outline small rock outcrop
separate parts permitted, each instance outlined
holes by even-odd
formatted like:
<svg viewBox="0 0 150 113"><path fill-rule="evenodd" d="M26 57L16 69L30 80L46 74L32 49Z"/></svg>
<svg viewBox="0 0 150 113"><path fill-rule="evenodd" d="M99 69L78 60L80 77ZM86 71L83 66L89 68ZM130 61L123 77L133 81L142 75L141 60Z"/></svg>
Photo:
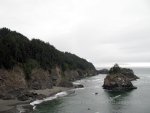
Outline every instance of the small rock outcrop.
<svg viewBox="0 0 150 113"><path fill-rule="evenodd" d="M76 88L83 88L85 86L81 84L73 84L73 87Z"/></svg>
<svg viewBox="0 0 150 113"><path fill-rule="evenodd" d="M118 64L115 64L114 67L112 67L109 71L109 73L104 80L104 83L102 87L105 89L114 91L127 90L135 89L138 87L133 86L132 82L131 81L138 79L140 79L134 74L133 70L126 68L120 68Z"/></svg>

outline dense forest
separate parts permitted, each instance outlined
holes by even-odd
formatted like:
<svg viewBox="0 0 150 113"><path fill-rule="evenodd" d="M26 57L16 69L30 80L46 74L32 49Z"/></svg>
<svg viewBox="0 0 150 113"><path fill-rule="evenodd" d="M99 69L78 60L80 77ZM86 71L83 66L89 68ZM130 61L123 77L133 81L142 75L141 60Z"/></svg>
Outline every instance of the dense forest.
<svg viewBox="0 0 150 113"><path fill-rule="evenodd" d="M21 34L15 31L11 31L11 30L7 28L3 28L1 29L0 30L0 68L12 69L14 67L12 66L18 65L22 66L27 75L28 75L33 68L38 67L45 69L53 68L54 67L59 66L64 70L70 69L71 70L80 69L84 70L89 69L94 69L95 71L95 68L92 63L89 62L84 59L77 56L73 54L66 52L62 52L58 50L53 46L38 39L34 39L30 40L28 38Z"/></svg>

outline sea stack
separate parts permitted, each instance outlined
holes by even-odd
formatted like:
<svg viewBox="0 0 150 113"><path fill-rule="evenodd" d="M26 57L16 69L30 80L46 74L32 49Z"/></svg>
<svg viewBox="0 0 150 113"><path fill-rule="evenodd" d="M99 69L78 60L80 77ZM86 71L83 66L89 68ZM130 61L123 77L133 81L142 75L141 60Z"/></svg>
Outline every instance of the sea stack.
<svg viewBox="0 0 150 113"><path fill-rule="evenodd" d="M134 86L133 85L131 81L138 79L140 78L138 77L134 74L134 73L132 69L118 67L120 66L117 64L116 64L111 68L110 68L109 72L104 80L104 83L102 87L105 89L115 91L130 90L138 88Z"/></svg>

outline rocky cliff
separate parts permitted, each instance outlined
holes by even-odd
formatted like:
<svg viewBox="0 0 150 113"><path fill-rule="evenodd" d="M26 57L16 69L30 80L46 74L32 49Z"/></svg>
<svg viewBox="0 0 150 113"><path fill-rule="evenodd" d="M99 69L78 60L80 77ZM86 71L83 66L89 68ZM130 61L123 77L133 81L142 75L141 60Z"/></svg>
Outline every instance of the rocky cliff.
<svg viewBox="0 0 150 113"><path fill-rule="evenodd" d="M109 71L109 73L104 80L103 88L105 89L118 91L119 90L127 90L134 89L137 87L133 86L133 85L131 81L138 79L139 79L134 73L131 69L124 68L120 68L116 63L114 66L115 67L112 67Z"/></svg>
<svg viewBox="0 0 150 113"><path fill-rule="evenodd" d="M47 70L41 69L43 68L33 69L30 76L32 77L28 80L26 79L24 74L25 74L22 68L18 66L15 66L13 69L9 70L4 69L0 69L0 98L3 99L12 99L19 98L23 95L27 95L30 97L36 96L36 94L29 94L29 92L28 91L32 89L37 90L42 89L51 88L54 86L69 87L73 87L72 81L73 81L89 76L95 75L97 71L93 70L87 70L87 71L79 69L77 70L71 70L61 71L63 70L59 67L56 67L52 69ZM28 99L27 97L26 99Z"/></svg>

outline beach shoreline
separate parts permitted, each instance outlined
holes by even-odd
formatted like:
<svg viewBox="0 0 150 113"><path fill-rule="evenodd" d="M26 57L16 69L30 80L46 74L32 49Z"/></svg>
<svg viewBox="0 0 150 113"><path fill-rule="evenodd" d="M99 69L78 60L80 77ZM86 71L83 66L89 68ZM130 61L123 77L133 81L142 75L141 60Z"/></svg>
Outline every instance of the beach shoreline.
<svg viewBox="0 0 150 113"><path fill-rule="evenodd" d="M8 100L1 100L0 98L0 113L26 113L26 111L21 111L23 112L19 111L23 108L28 108L28 111L30 108L30 111L33 110L33 106L30 105L31 101L32 102L36 100L32 99L25 101L20 101L16 99ZM50 97L60 92L66 91L71 89L73 88L63 87L54 87L50 89L34 90L30 90L29 92L37 93L39 95L44 95L46 97ZM39 99L42 100L42 99L43 98ZM27 112L29 113L29 111Z"/></svg>

